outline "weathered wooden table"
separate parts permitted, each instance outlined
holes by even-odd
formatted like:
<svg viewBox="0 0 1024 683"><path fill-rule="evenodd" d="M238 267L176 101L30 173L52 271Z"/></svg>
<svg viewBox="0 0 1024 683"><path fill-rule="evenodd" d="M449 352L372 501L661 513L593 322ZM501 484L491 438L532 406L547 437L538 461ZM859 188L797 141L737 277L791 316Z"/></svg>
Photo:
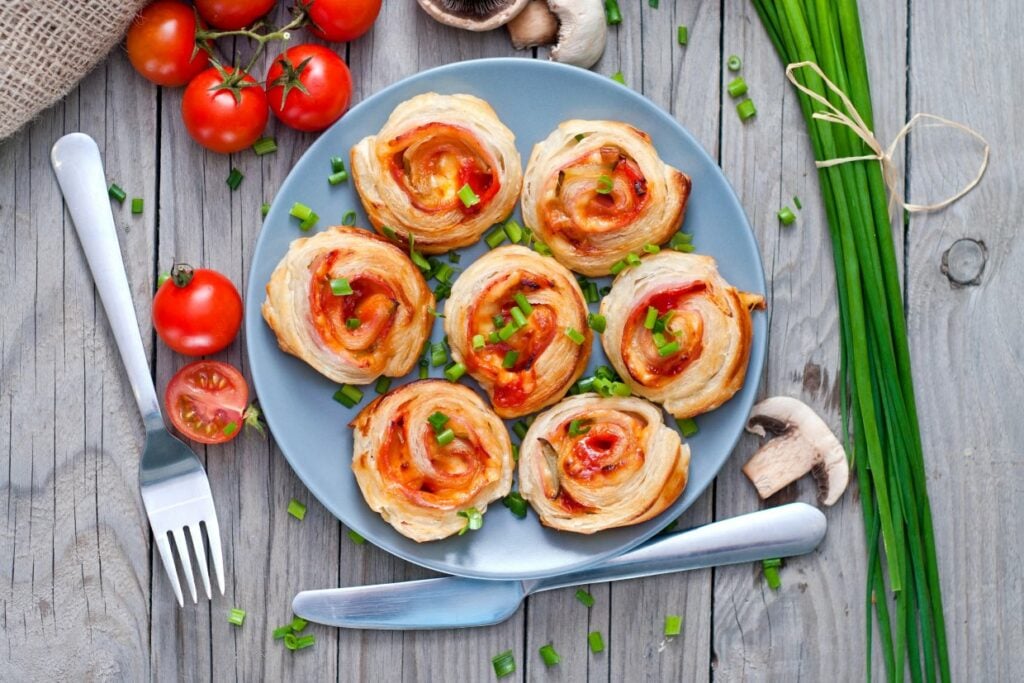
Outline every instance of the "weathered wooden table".
<svg viewBox="0 0 1024 683"><path fill-rule="evenodd" d="M468 631L391 633L315 629L316 647L293 654L271 639L271 630L290 618L290 600L297 589L414 579L428 573L367 545L357 546L299 482L271 441L247 433L230 445L201 450L219 509L228 570L227 595L179 610L152 549L136 481L143 432L115 349L48 161L50 145L65 132L83 130L98 139L109 177L146 202L142 217L114 205L140 324L148 331L155 278L175 257L217 268L244 286L263 201L269 201L311 138L271 125L281 149L271 156L206 154L187 137L179 117L181 90L158 90L136 75L119 49L65 100L0 147L0 358L0 511L0 679L476 680L492 680L491 656L512 647L520 678L543 680L854 680L864 678L865 602L862 522L856 486L828 514L830 532L819 553L787 563L779 592L768 591L756 566L743 566L591 587L597 603L589 612L566 590L538 595L503 625ZM980 189L945 212L914 216L901 232L911 341L944 588L953 669L958 680L1019 680L1024 674L1024 523L1016 510L1024 485L1022 458L1024 246L1013 240L1022 206L1019 72L1024 56L1019 10L1013 0L904 2L862 0L879 136L888 141L911 112L928 111L971 123L993 142L993 163ZM769 280L770 346L762 393L799 395L838 425L838 346L831 257L809 146L793 93L752 9L745 0L662 2L660 10L629 0L597 72L624 72L626 83L675 115L719 159L755 226ZM410 0L390 0L371 34L346 48L359 99L425 67L484 56L514 55L503 30L481 35L450 30L429 20ZM911 139L904 173L915 202L977 160L977 148L955 134L942 146ZM756 445L746 437L711 488L681 521L687 525L747 512L762 506L739 469ZM725 56L739 54L759 115L744 126L723 88ZM966 272L960 259L951 266L967 285L954 287L941 268L944 252L961 239L975 240L988 255L981 272ZM149 335L145 337L159 388L185 362ZM780 229L774 213L798 194L805 206L794 226ZM665 613L685 614L683 636L666 643L660 634ZM546 671L536 650L550 641L562 655L560 666ZM592 656L585 645L589 630L603 631L608 651ZM809 480L781 493L779 499L814 500ZM292 496L310 504L301 524L284 511ZM219 357L247 369L241 341ZM225 621L233 605L249 612L242 629ZM231 165L246 175L236 193L224 183ZM689 46L675 43L678 24L689 25Z"/></svg>

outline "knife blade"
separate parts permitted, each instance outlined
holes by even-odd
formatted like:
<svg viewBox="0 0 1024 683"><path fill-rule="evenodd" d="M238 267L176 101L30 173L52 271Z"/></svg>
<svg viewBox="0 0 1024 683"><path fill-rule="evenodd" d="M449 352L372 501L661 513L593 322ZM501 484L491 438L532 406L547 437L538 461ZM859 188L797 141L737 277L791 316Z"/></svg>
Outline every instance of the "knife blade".
<svg viewBox="0 0 1024 683"><path fill-rule="evenodd" d="M499 623L513 615L525 597L536 592L583 584L617 580L804 554L816 548L826 533L826 517L815 507L802 503L792 503L712 523L690 530L658 536L635 549L583 570L538 580L518 581L488 580L459 577L443 577L397 583L303 591L293 599L293 613L307 620L345 628L380 629L439 629L474 627Z"/></svg>

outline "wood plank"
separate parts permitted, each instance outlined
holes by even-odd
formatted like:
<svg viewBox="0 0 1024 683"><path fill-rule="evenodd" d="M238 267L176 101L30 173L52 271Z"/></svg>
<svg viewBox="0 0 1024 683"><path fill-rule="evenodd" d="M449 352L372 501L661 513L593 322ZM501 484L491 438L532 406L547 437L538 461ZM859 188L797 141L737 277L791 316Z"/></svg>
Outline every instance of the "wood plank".
<svg viewBox="0 0 1024 683"><path fill-rule="evenodd" d="M993 150L992 163L980 187L951 208L932 214L917 214L911 219L908 246L909 323L912 355L937 545L953 677L964 680L1015 680L1024 672L1024 635L1021 550L1024 545L1024 523L1017 511L1024 480L1020 456L1024 430L1018 411L1024 400L1021 345L1024 329L1019 303L1024 292L1024 245L1020 242L1017 209L1022 204L1020 159L1024 156L1024 137L1019 126L1020 90L1006 88L1024 54L1019 34L1020 6L1008 0L984 3L972 9L966 31L948 31L949 12L960 8L949 0L911 4L910 61L912 112L930 112L969 124L989 139ZM980 148L960 134L936 130L911 135L908 193L914 202L928 202L968 180L980 158ZM953 287L941 270L942 255L961 237L985 243L987 260L977 286ZM978 93L1000 93L992 98Z"/></svg>
<svg viewBox="0 0 1024 683"><path fill-rule="evenodd" d="M831 249L812 155L799 105L752 6L729 5L726 13L724 55L737 54L743 59L742 72L758 109L757 118L745 124L738 120L733 99L723 94L722 164L748 212L760 245L768 282L769 350L761 394L796 396L816 409L837 432L840 426L838 385L839 343ZM855 487L827 513L830 532L817 553L787 561L781 573L783 587L774 593L765 586L758 566L725 567L715 571L713 664L716 676L728 680L856 680L865 676L865 555L859 495ZM864 26L879 131L883 138L897 130L904 117L906 7L893 3L872 8ZM728 517L764 507L740 469L759 444L750 436L744 438L716 482L716 518ZM778 494L768 505L798 499L815 503L814 482L804 481ZM790 205L799 216L795 225L781 229L775 214L782 205ZM804 209L797 212L792 197L800 197ZM723 69L723 85L736 75Z"/></svg>
<svg viewBox="0 0 1024 683"><path fill-rule="evenodd" d="M109 178L117 178L133 196L153 197L155 148L118 133L120 122L154 120L155 97L152 89L120 89L126 65L111 61L90 75L64 102L43 113L33 124L0 146L0 166L3 170L2 224L10 230L0 246L0 282L8 294L0 318L0 353L3 367L0 400L0 444L8 462L2 470L2 505L7 517L0 543L4 574L0 596L3 607L2 677L12 679L149 678L149 587L148 530L138 493L137 466L144 432L88 269L49 164L50 146L64 133L82 129L98 141ZM142 329L149 328L148 293L152 284L153 214L136 217L115 204L115 218Z"/></svg>

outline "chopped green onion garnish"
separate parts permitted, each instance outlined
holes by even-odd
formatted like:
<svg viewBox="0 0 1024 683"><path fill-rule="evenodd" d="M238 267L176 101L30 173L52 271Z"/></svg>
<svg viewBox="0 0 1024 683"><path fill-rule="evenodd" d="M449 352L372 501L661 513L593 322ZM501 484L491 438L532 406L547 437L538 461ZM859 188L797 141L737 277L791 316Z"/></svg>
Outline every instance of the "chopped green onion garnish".
<svg viewBox="0 0 1024 683"><path fill-rule="evenodd" d="M429 371L428 372L429 363L424 359L419 362L419 371L418 375L419 379L425 379L428 377Z"/></svg>
<svg viewBox="0 0 1024 683"><path fill-rule="evenodd" d="M527 513L527 505L525 500L518 491L513 491L503 498L503 503L516 517L521 519L526 517Z"/></svg>
<svg viewBox="0 0 1024 683"><path fill-rule="evenodd" d="M653 329L653 328L658 317L658 310L650 305L646 312L644 323L644 327L649 330Z"/></svg>
<svg viewBox="0 0 1024 683"><path fill-rule="evenodd" d="M599 653L604 651L605 647L602 635L599 631L594 631L589 633L588 638L588 643L592 653Z"/></svg>
<svg viewBox="0 0 1024 683"><path fill-rule="evenodd" d="M682 617L678 615L669 615L665 617L664 634L666 636L679 636L681 633Z"/></svg>
<svg viewBox="0 0 1024 683"><path fill-rule="evenodd" d="M297 218L301 221L307 220L310 216L314 215L311 208L301 203L298 202L294 203L289 212L290 216Z"/></svg>
<svg viewBox="0 0 1024 683"><path fill-rule="evenodd" d="M748 89L746 82L742 77L737 77L730 82L727 86L727 90L730 96L734 98L740 97L747 93Z"/></svg>
<svg viewBox="0 0 1024 683"><path fill-rule="evenodd" d="M592 595L587 591L581 588L576 591L575 595L576 599L588 608L593 607L595 601Z"/></svg>
<svg viewBox="0 0 1024 683"><path fill-rule="evenodd" d="M588 303L597 303L600 299L597 286L593 281L587 281L581 284L585 298Z"/></svg>
<svg viewBox="0 0 1024 683"><path fill-rule="evenodd" d="M505 224L503 229L511 242L517 244L523 239L523 228L513 219L509 219Z"/></svg>
<svg viewBox="0 0 1024 683"><path fill-rule="evenodd" d="M237 168L232 167L226 181L227 184L231 190L236 190L239 186L244 176Z"/></svg>
<svg viewBox="0 0 1024 683"><path fill-rule="evenodd" d="M610 367L605 365L601 365L596 368L595 372L595 376L604 379L615 380L619 379L617 374Z"/></svg>
<svg viewBox="0 0 1024 683"><path fill-rule="evenodd" d="M473 530L479 530L483 524L483 519L482 515L474 506L466 510L460 511L456 515L466 518L467 522L466 523L459 532L458 535L464 535L466 531Z"/></svg>
<svg viewBox="0 0 1024 683"><path fill-rule="evenodd" d="M508 650L499 654L492 658L492 664L495 673L498 678L502 678L512 674L516 671L516 667L513 652L512 650Z"/></svg>
<svg viewBox="0 0 1024 683"><path fill-rule="evenodd" d="M801 201L798 196L794 196L793 201L795 205L798 210L802 210L802 205Z"/></svg>
<svg viewBox="0 0 1024 683"><path fill-rule="evenodd" d="M781 559L776 558L772 559L766 559L762 561L762 568L764 577L769 586L773 590L777 590L781 585L781 581L779 575L779 568L781 565Z"/></svg>
<svg viewBox="0 0 1024 683"><path fill-rule="evenodd" d="M688 27L684 25L680 25L677 29L677 41L679 44L684 46L688 44Z"/></svg>
<svg viewBox="0 0 1024 683"><path fill-rule="evenodd" d="M652 8L657 9L659 6L659 0L649 0L649 6Z"/></svg>
<svg viewBox="0 0 1024 683"><path fill-rule="evenodd" d="M315 635L311 634L306 636L296 638L294 642L294 648L291 648L296 650L303 649L310 647L315 643Z"/></svg>
<svg viewBox="0 0 1024 683"><path fill-rule="evenodd" d="M506 239L507 235L503 228L499 227L491 232L485 237L485 241L490 248L493 249L503 243Z"/></svg>
<svg viewBox="0 0 1024 683"><path fill-rule="evenodd" d="M628 265L635 266L640 264L641 260L637 254L633 253L629 253L626 257L626 261Z"/></svg>
<svg viewBox="0 0 1024 683"><path fill-rule="evenodd" d="M381 231L388 239L395 240L397 239L397 234L395 230L389 226L383 225L380 229Z"/></svg>
<svg viewBox="0 0 1024 683"><path fill-rule="evenodd" d="M496 328L499 328L505 325L505 319L503 314L496 314L492 317L492 321Z"/></svg>
<svg viewBox="0 0 1024 683"><path fill-rule="evenodd" d="M131 202L131 213L137 215L143 213L144 202L142 198L133 198Z"/></svg>
<svg viewBox="0 0 1024 683"><path fill-rule="evenodd" d="M238 429L238 423L234 421L231 421L223 427L222 432L225 436L232 436Z"/></svg>
<svg viewBox="0 0 1024 683"><path fill-rule="evenodd" d="M603 333L606 328L606 319L604 315L592 313L588 313L588 325L591 329L599 334Z"/></svg>
<svg viewBox="0 0 1024 683"><path fill-rule="evenodd" d="M443 413L437 411L428 417L428 421L436 433L442 431L449 420L449 417Z"/></svg>
<svg viewBox="0 0 1024 683"><path fill-rule="evenodd" d="M658 349L659 356L664 357L677 353L680 349L680 341L673 341L659 347Z"/></svg>
<svg viewBox="0 0 1024 683"><path fill-rule="evenodd" d="M676 421L677 426L683 436L688 438L698 433L699 430L696 422L691 418L677 418Z"/></svg>
<svg viewBox="0 0 1024 683"><path fill-rule="evenodd" d="M361 390L351 385L342 385L333 396L334 400L349 408L355 407L363 398L363 394Z"/></svg>
<svg viewBox="0 0 1024 683"><path fill-rule="evenodd" d="M541 647L539 650L540 655L546 666L550 667L560 663L560 657L551 644L548 644Z"/></svg>
<svg viewBox="0 0 1024 683"><path fill-rule="evenodd" d="M611 275L617 275L628 266L625 260L619 260L611 266L610 271Z"/></svg>
<svg viewBox="0 0 1024 683"><path fill-rule="evenodd" d="M513 432L521 439L525 438L525 436L529 428L525 421L520 420L513 424Z"/></svg>
<svg viewBox="0 0 1024 683"><path fill-rule="evenodd" d="M726 64L729 70L734 72L739 71L742 66L742 61L739 56L733 54L728 57Z"/></svg>
<svg viewBox="0 0 1024 683"><path fill-rule="evenodd" d="M351 541L359 545L363 545L366 541L364 537L363 537L354 530L348 530L347 535Z"/></svg>
<svg viewBox="0 0 1024 683"><path fill-rule="evenodd" d="M432 270L432 267L428 260L421 255L415 248L415 236L411 234L409 236L409 252L410 258L417 267L424 271L428 271Z"/></svg>
<svg viewBox="0 0 1024 683"><path fill-rule="evenodd" d="M357 218L355 211L351 210L345 213L342 217L342 225L347 226L354 226L356 222Z"/></svg>
<svg viewBox="0 0 1024 683"><path fill-rule="evenodd" d="M752 100L746 99L739 103L736 107L736 109L741 121L745 121L755 116L756 114L756 108Z"/></svg>
<svg viewBox="0 0 1024 683"><path fill-rule="evenodd" d="M617 71L617 72L613 74L610 78L615 81L623 85L626 84L624 76L621 71Z"/></svg>
<svg viewBox="0 0 1024 683"><path fill-rule="evenodd" d="M445 364L448 359L445 347L443 343L438 342L430 345L430 362L433 367L439 367Z"/></svg>
<svg viewBox="0 0 1024 683"><path fill-rule="evenodd" d="M576 419L569 422L568 433L571 436L579 436L588 433L590 430L590 426L586 425L584 420Z"/></svg>
<svg viewBox="0 0 1024 683"><path fill-rule="evenodd" d="M313 227L317 222L320 217L315 212L310 214L308 218L300 223L299 228L304 231L307 231Z"/></svg>
<svg viewBox="0 0 1024 683"><path fill-rule="evenodd" d="M784 206L777 214L779 220L782 225L790 225L795 221L796 217L792 210L788 206Z"/></svg>
<svg viewBox="0 0 1024 683"><path fill-rule="evenodd" d="M487 339L488 343L495 344L499 343L501 340L499 336L497 331L493 331L488 334Z"/></svg>
<svg viewBox="0 0 1024 683"><path fill-rule="evenodd" d="M298 639L294 633L290 632L285 634L283 638L285 647L289 650L293 651L298 649Z"/></svg>
<svg viewBox="0 0 1024 683"><path fill-rule="evenodd" d="M628 385L622 382L611 382L611 395L622 397L627 397L631 395L631 391Z"/></svg>
<svg viewBox="0 0 1024 683"><path fill-rule="evenodd" d="M278 149L275 138L271 137L264 137L257 140L252 146L254 153L259 156L275 152Z"/></svg>
<svg viewBox="0 0 1024 683"><path fill-rule="evenodd" d="M542 242L536 240L533 247L536 252L544 256L551 256L552 252L548 246Z"/></svg>
<svg viewBox="0 0 1024 683"><path fill-rule="evenodd" d="M567 327L565 331L565 335L578 345L582 345L585 341L585 337L583 334L571 327Z"/></svg>
<svg viewBox="0 0 1024 683"><path fill-rule="evenodd" d="M448 283L455 271L453 267L446 263L440 263L434 271L433 276L438 282L444 283Z"/></svg>
<svg viewBox="0 0 1024 683"><path fill-rule="evenodd" d="M469 208L479 203L481 199L475 193L468 183L462 186L457 193L460 200L461 200L465 207Z"/></svg>
<svg viewBox="0 0 1024 683"><path fill-rule="evenodd" d="M472 339L472 347L477 350L483 348L486 342L484 336L481 334L476 334Z"/></svg>
<svg viewBox="0 0 1024 683"><path fill-rule="evenodd" d="M444 374L447 379L452 382L455 382L465 374L466 370L465 366L461 363L456 363L445 370Z"/></svg>
<svg viewBox="0 0 1024 683"><path fill-rule="evenodd" d="M666 345L668 342L666 338L662 332L655 332L651 335L653 340L656 348L660 348ZM657 322L654 323L657 324Z"/></svg>
<svg viewBox="0 0 1024 683"><path fill-rule="evenodd" d="M157 279L157 287L158 289L171 277L169 272L165 271L160 273Z"/></svg>
<svg viewBox="0 0 1024 683"><path fill-rule="evenodd" d="M448 428L436 435L436 439L438 444L443 446L447 445L451 443L455 440L455 435L454 431L450 428Z"/></svg>
<svg viewBox="0 0 1024 683"><path fill-rule="evenodd" d="M498 336L501 341L505 341L509 339L515 332L517 328L514 323L510 322L501 328L498 332Z"/></svg>
<svg viewBox="0 0 1024 683"><path fill-rule="evenodd" d="M336 173L345 170L345 166L344 161L342 157L335 156L330 158L331 169L332 173Z"/></svg>
<svg viewBox="0 0 1024 683"><path fill-rule="evenodd" d="M602 175L598 178L596 191L597 193L606 195L611 193L614 187L614 181L609 175Z"/></svg>
<svg viewBox="0 0 1024 683"><path fill-rule="evenodd" d="M380 395L384 394L389 390L392 380L388 377L383 376L377 379L374 389L376 393Z"/></svg>
<svg viewBox="0 0 1024 683"><path fill-rule="evenodd" d="M671 238L669 246L678 251L692 251L692 241L693 237L691 234L683 232L678 232ZM683 247L691 247L690 249L686 249Z"/></svg>
<svg viewBox="0 0 1024 683"><path fill-rule="evenodd" d="M237 626L242 626L244 622L246 614L244 610L236 608L229 609L228 622Z"/></svg>
<svg viewBox="0 0 1024 683"><path fill-rule="evenodd" d="M517 305L510 310L510 314L517 328L525 326L527 322L526 318L521 309Z"/></svg>
<svg viewBox="0 0 1024 683"><path fill-rule="evenodd" d="M514 462L518 462L519 458L519 448L516 444L512 444L512 453ZM525 516L525 511L524 514Z"/></svg>
<svg viewBox="0 0 1024 683"><path fill-rule="evenodd" d="M346 296L354 294L348 279L343 277L330 280L330 285L332 292L335 296Z"/></svg>
<svg viewBox="0 0 1024 683"><path fill-rule="evenodd" d="M112 183L108 189L108 195L120 203L123 203L127 196L125 191L119 186L115 183Z"/></svg>
<svg viewBox="0 0 1024 683"><path fill-rule="evenodd" d="M269 212L271 207L271 203L263 202L261 206L261 215L265 218Z"/></svg>
<svg viewBox="0 0 1024 683"><path fill-rule="evenodd" d="M293 498L289 503L287 509L288 514L301 521L303 520L307 509L305 505L299 501Z"/></svg>
<svg viewBox="0 0 1024 683"><path fill-rule="evenodd" d="M506 353L503 359L502 366L505 369L512 369L515 365L517 361L519 356L519 352L515 350L511 350Z"/></svg>
<svg viewBox="0 0 1024 683"><path fill-rule="evenodd" d="M606 21L608 25L614 25L621 24L622 18L620 9L616 0L605 0L605 9Z"/></svg>
<svg viewBox="0 0 1024 683"><path fill-rule="evenodd" d="M338 172L330 174L328 177L328 182L332 187L346 181L349 177L347 171L343 170Z"/></svg>
<svg viewBox="0 0 1024 683"><path fill-rule="evenodd" d="M611 286L604 286L600 288L600 292L601 296L606 296L610 293L611 289Z"/></svg>
<svg viewBox="0 0 1024 683"><path fill-rule="evenodd" d="M653 254L659 253L661 249L657 244L648 243L643 246L643 249L646 253Z"/></svg>
<svg viewBox="0 0 1024 683"><path fill-rule="evenodd" d="M585 134L583 133L579 133L574 136L574 138L577 143L581 141L585 138Z"/></svg>
<svg viewBox="0 0 1024 683"><path fill-rule="evenodd" d="M448 259L450 263L457 264L461 261L461 255L456 251L452 251L448 253Z"/></svg>
<svg viewBox="0 0 1024 683"><path fill-rule="evenodd" d="M361 325L361 320L358 318L348 318L346 321L346 328L353 330L358 329Z"/></svg>
<svg viewBox="0 0 1024 683"><path fill-rule="evenodd" d="M305 629L308 624L308 621L298 616L294 616L289 626L293 633L301 633Z"/></svg>
<svg viewBox="0 0 1024 683"><path fill-rule="evenodd" d="M290 623L277 628L273 632L273 637L275 640L279 640L292 633Z"/></svg>
<svg viewBox="0 0 1024 683"><path fill-rule="evenodd" d="M533 307L522 292L517 292L514 298L518 307L526 316L530 316L533 311Z"/></svg>

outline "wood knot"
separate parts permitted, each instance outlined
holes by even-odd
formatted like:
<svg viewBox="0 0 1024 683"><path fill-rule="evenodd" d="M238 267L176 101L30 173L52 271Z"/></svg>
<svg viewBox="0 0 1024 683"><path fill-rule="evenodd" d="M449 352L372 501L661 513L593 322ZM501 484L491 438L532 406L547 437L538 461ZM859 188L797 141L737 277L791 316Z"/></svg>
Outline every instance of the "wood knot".
<svg viewBox="0 0 1024 683"><path fill-rule="evenodd" d="M987 249L983 241L966 238L957 239L943 254L941 261L941 271L950 281L954 287L975 286L980 283L987 259Z"/></svg>

